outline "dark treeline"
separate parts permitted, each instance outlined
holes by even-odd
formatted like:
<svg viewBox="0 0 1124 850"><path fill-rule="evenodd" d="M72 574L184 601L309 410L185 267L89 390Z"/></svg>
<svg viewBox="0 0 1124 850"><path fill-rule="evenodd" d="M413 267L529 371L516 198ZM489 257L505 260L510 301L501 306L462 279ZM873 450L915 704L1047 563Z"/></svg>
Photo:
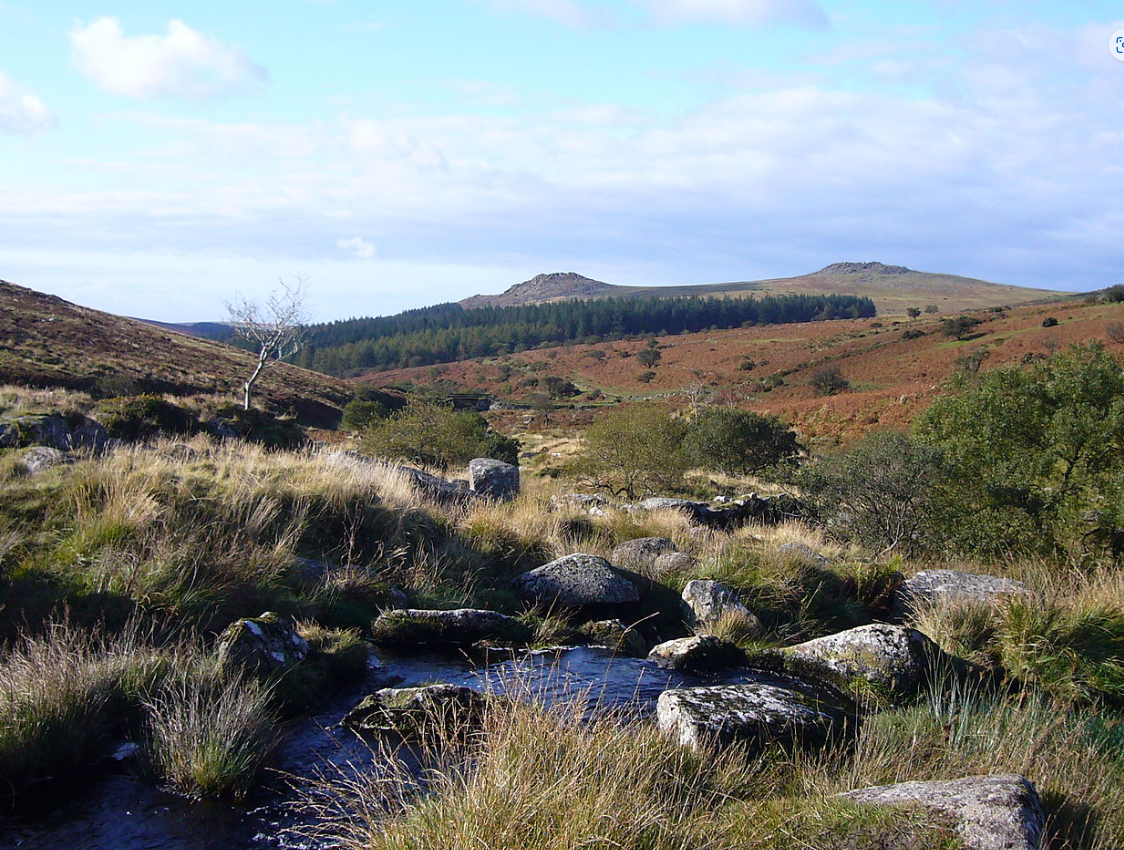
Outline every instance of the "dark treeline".
<svg viewBox="0 0 1124 850"><path fill-rule="evenodd" d="M664 335L734 327L874 316L876 311L871 299L839 295L783 295L758 298L728 298L608 299L510 307L489 307L467 310L454 303L408 311L394 316L343 320L310 327L306 347L294 358L297 365L334 375L419 366L508 353L569 342L592 343L638 335Z"/></svg>

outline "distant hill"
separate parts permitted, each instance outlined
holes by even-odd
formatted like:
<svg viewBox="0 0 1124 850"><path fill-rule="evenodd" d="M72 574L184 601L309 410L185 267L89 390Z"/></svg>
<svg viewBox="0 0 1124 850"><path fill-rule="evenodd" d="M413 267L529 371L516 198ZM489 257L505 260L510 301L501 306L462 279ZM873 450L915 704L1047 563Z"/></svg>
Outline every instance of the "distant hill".
<svg viewBox="0 0 1124 850"><path fill-rule="evenodd" d="M134 320L165 329L204 338L224 340L232 334L231 327L228 323L214 322L169 323L137 317L128 317Z"/></svg>
<svg viewBox="0 0 1124 850"><path fill-rule="evenodd" d="M256 357L230 346L139 321L76 305L59 298L0 280L0 382L46 387L57 386L83 390L97 389L102 378L130 378L141 390L179 394L222 394L238 399L242 383L252 370ZM258 383L257 395L275 410L295 412L308 425L333 426L351 393L342 381L282 363L266 371Z"/></svg>
<svg viewBox="0 0 1124 850"><path fill-rule="evenodd" d="M881 315L902 315L909 308L936 304L942 312L1020 304L1063 295L1067 293L999 284L953 275L915 271L902 266L887 265L877 262L841 262L829 265L818 271L800 276L752 281L694 285L641 287L613 285L589 279L573 272L544 274L510 288L500 295L477 295L459 302L466 309L488 306L513 306L592 298L661 298L691 296L731 297L764 294L818 294L833 293L872 298Z"/></svg>

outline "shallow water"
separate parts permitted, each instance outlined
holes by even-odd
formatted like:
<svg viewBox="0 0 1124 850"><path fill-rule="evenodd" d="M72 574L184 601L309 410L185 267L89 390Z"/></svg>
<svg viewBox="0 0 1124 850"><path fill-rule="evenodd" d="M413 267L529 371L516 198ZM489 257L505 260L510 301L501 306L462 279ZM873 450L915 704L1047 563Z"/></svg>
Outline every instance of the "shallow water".
<svg viewBox="0 0 1124 850"><path fill-rule="evenodd" d="M333 696L315 715L292 724L275 760L276 772L247 803L194 802L164 791L151 781L136 777L127 765L113 765L72 786L46 787L16 813L0 820L0 850L257 850L308 847L282 837L283 828L294 825L301 816L290 807L296 796L291 778L307 776L339 766L372 764L373 752L359 737L338 726L339 720L365 694L394 681L401 687L447 681L518 699L536 698L548 705L575 699L581 701L588 716L619 715L634 717L650 714L662 690L703 681L661 669L648 661L617 656L597 647L578 647L472 660L464 655L384 656L384 667L372 671L367 682Z"/></svg>

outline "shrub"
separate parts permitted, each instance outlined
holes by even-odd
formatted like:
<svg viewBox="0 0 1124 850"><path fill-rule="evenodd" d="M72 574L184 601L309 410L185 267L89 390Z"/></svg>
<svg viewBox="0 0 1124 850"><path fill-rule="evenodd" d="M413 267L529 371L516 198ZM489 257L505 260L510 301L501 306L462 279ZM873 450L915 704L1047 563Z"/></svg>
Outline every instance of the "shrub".
<svg viewBox="0 0 1124 850"><path fill-rule="evenodd" d="M576 395L580 392L573 383L555 375L545 377L544 382L545 387L552 398L570 398Z"/></svg>
<svg viewBox="0 0 1124 850"><path fill-rule="evenodd" d="M637 375L636 381L646 384L651 382L656 377L656 373L652 371L645 371Z"/></svg>
<svg viewBox="0 0 1124 850"><path fill-rule="evenodd" d="M157 395L145 394L138 396L113 398L100 402L94 410L94 416L105 428L110 437L131 441L143 440L162 434L172 435L193 433L198 427L198 422L191 413Z"/></svg>
<svg viewBox="0 0 1124 850"><path fill-rule="evenodd" d="M1124 284L1118 284L1109 287L1104 290L1106 300L1110 302L1124 302Z"/></svg>
<svg viewBox="0 0 1124 850"><path fill-rule="evenodd" d="M795 433L785 422L776 418L734 408L709 407L701 409L691 422L686 437L685 450L695 465L736 475L747 475L796 456L802 450Z"/></svg>
<svg viewBox="0 0 1124 850"><path fill-rule="evenodd" d="M303 445L308 441L296 418L289 416L279 416L270 411L255 408L245 409L240 405L229 403L211 408L210 415L219 419L242 439L260 444L268 448L281 449L293 449Z"/></svg>
<svg viewBox="0 0 1124 850"><path fill-rule="evenodd" d="M352 400L344 407L341 420L341 427L346 430L355 432L362 431L390 415L390 410L381 402L356 398Z"/></svg>
<svg viewBox="0 0 1124 850"><path fill-rule="evenodd" d="M650 369L656 365L661 360L662 354L658 349L649 347L642 350L637 354L637 361L643 366Z"/></svg>
<svg viewBox="0 0 1124 850"><path fill-rule="evenodd" d="M414 399L402 409L375 423L363 433L362 448L367 455L397 458L445 469L452 465L463 464L476 457L490 457L510 463L518 463L519 441L495 432L477 412L455 411L448 405Z"/></svg>
<svg viewBox="0 0 1124 850"><path fill-rule="evenodd" d="M1080 552L1086 545L1085 536L1100 526L1107 532L1121 528L1121 478L1124 473L1124 372L1098 343L1061 352L1023 367L1004 365L975 376L962 375L952 385L953 392L940 398L917 421L917 432L923 443L941 451L948 474L941 501L942 525L960 548L985 553L1061 548Z"/></svg>
<svg viewBox="0 0 1124 850"><path fill-rule="evenodd" d="M747 357L740 362L738 368L742 371L751 371L755 369L757 365L756 361Z"/></svg>
<svg viewBox="0 0 1124 850"><path fill-rule="evenodd" d="M1109 340L1116 343L1124 343L1124 323L1120 322L1112 322L1107 325L1106 330L1106 335Z"/></svg>
<svg viewBox="0 0 1124 850"><path fill-rule="evenodd" d="M888 550L899 548L909 551L919 549L930 536L935 506L936 486L941 479L940 452L920 444L904 433L883 431L869 434L849 449L807 465L797 475L795 479L814 513L833 534L856 539L866 545Z"/></svg>
<svg viewBox="0 0 1124 850"><path fill-rule="evenodd" d="M911 319L919 317L921 314L921 309L916 307L907 308L907 314Z"/></svg>
<svg viewBox="0 0 1124 850"><path fill-rule="evenodd" d="M674 490L682 485L683 476L690 462L682 447L688 426L665 409L655 404L637 404L626 407L619 407L601 414L586 432L575 471L595 486L634 498L638 495Z"/></svg>
<svg viewBox="0 0 1124 850"><path fill-rule="evenodd" d="M1058 320L1054 317L1048 317L1042 320L1042 327L1046 328L1055 327L1058 325Z"/></svg>
<svg viewBox="0 0 1124 850"><path fill-rule="evenodd" d="M824 396L832 395L849 390L851 386L838 367L832 366L820 370L813 374L810 383L819 395Z"/></svg>
<svg viewBox="0 0 1124 850"><path fill-rule="evenodd" d="M939 312L939 307L934 304L929 304L924 308L924 312L928 314L935 314Z"/></svg>
<svg viewBox="0 0 1124 850"><path fill-rule="evenodd" d="M942 320L941 328L942 334L949 337L954 337L958 340L964 339L968 335L982 322L973 316L958 316Z"/></svg>
<svg viewBox="0 0 1124 850"><path fill-rule="evenodd" d="M924 332L918 329L907 329L902 334L902 339L907 341L920 338L926 335Z"/></svg>

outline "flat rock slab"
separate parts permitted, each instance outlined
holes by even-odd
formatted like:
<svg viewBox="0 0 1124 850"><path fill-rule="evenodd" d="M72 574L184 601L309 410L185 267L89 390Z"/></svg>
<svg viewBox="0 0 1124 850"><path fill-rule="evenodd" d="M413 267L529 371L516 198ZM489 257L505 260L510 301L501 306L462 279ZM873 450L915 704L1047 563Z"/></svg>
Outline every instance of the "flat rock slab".
<svg viewBox="0 0 1124 850"><path fill-rule="evenodd" d="M465 731L480 724L491 697L465 686L450 684L435 684L420 687L398 688L384 688L363 698L341 721L341 726L370 732L395 733L407 739L422 737L429 732L445 733Z"/></svg>
<svg viewBox="0 0 1124 850"><path fill-rule="evenodd" d="M903 697L915 693L933 663L941 654L939 648L921 632L904 626L873 623L783 649L782 654L807 664L812 672L818 668L830 677L846 681L861 680L893 697Z"/></svg>
<svg viewBox="0 0 1124 850"><path fill-rule="evenodd" d="M681 744L694 748L742 742L757 745L771 743L814 745L845 732L851 724L852 711L845 701L826 691L802 683L779 681L672 689L661 694L657 703L657 723L660 728L674 735Z"/></svg>
<svg viewBox="0 0 1124 850"><path fill-rule="evenodd" d="M518 576L512 582L512 588L525 600L550 606L554 605L566 608L578 608L592 606L611 606L635 603L641 599L641 587L625 572L614 567L605 559L595 555L576 553L555 560Z"/></svg>
<svg viewBox="0 0 1124 850"><path fill-rule="evenodd" d="M436 643L469 644L484 640L507 642L523 642L531 638L531 629L518 620L498 612L479 609L434 610L430 609L393 609L380 614L372 626L372 638L378 643L406 646Z"/></svg>
<svg viewBox="0 0 1124 850"><path fill-rule="evenodd" d="M652 648L647 658L662 668L685 672L709 672L744 665L747 659L744 651L732 643L711 635L703 635L666 641Z"/></svg>
<svg viewBox="0 0 1124 850"><path fill-rule="evenodd" d="M1006 598L1016 597L1033 598L1034 592L1022 582L994 576L974 574L951 570L927 570L918 573L901 584L894 595L893 612L900 617L906 617L913 611L921 608L959 603L972 603L982 605L994 605Z"/></svg>
<svg viewBox="0 0 1124 850"><path fill-rule="evenodd" d="M1045 818L1040 798L1032 783L1022 776L1008 774L971 777L950 781L912 782L867 788L845 793L838 796L858 802L882 805L918 806L951 819L967 850L1037 850L1042 840Z"/></svg>

